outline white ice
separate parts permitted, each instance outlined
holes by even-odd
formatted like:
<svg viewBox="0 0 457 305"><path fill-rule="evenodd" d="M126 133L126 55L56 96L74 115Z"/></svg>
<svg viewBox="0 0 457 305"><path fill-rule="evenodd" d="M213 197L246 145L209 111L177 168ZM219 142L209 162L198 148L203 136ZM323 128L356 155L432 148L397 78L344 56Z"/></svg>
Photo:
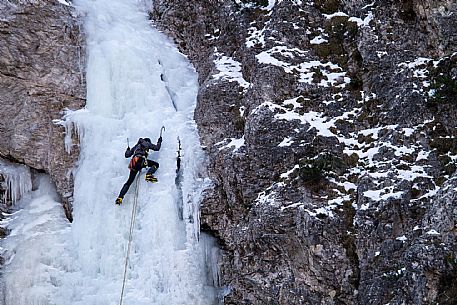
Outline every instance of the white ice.
<svg viewBox="0 0 457 305"><path fill-rule="evenodd" d="M4 268L2 281L4 286L0 292L0 299L5 301L4 305L29 304L58 304L56 296L59 292L65 276L74 270L72 243L70 239L70 223L66 220L61 203L57 201L58 197L47 176L43 175L39 177L39 185L38 190L28 194L18 202L17 206L20 210L14 213L2 222L2 226L6 225L11 233L1 242L2 254L6 262ZM73 294L75 289L68 291L69 295ZM69 301L60 304L73 304Z"/></svg>
<svg viewBox="0 0 457 305"><path fill-rule="evenodd" d="M84 110L69 111L61 124L67 127L67 132L78 131L81 151L75 176L73 224L66 223L61 207L45 192L24 206L23 214L30 216L14 228L14 237L22 236L22 242L8 244L9 252L5 275L6 305L54 304L59 305L110 305L119 304L132 208L138 182L138 204L123 305L161 304L180 305L198 305L215 304L214 282L219 278L215 267L217 249L206 235L199 235L199 221L198 206L202 192L209 182L201 172L203 157L193 116L197 91L197 76L195 70L166 37L153 28L141 3L135 0L79 0L72 2L84 15L87 38L87 104ZM122 206L115 206L114 201L128 176L128 161L123 155L129 138L131 147L141 137L150 137L154 143L164 125L162 150L150 153L150 158L159 162L158 183L151 184L144 181L144 171L128 192ZM177 136L181 137L183 160L182 200L184 207L184 222L178 216L179 193L175 187ZM69 150L73 144L68 135L66 145Z"/></svg>

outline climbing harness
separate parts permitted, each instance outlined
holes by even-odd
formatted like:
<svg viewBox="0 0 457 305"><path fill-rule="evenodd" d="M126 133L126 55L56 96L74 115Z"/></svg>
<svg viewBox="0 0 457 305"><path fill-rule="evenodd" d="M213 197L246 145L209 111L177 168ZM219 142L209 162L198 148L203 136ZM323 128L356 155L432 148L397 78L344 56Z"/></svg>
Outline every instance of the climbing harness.
<svg viewBox="0 0 457 305"><path fill-rule="evenodd" d="M134 199L134 203L132 209L131 220L130 225L129 238L126 257L125 261L124 272L122 289L120 299L119 305L122 305L125 286L127 273L128 263L131 247L133 232L134 225L136 216L136 212L138 199L139 187L139 177L141 173L141 169L136 178L136 187Z"/></svg>
<svg viewBox="0 0 457 305"><path fill-rule="evenodd" d="M135 167L137 163L141 158L142 160L142 157L138 156L134 156L136 157L133 157L129 163L128 169L129 167L130 171L131 169L135 169Z"/></svg>

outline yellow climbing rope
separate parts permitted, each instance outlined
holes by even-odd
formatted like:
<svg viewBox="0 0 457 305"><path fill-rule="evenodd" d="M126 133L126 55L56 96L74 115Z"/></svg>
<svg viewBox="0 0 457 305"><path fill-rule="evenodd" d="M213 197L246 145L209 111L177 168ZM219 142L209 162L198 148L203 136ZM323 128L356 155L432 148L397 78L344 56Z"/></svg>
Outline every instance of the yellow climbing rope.
<svg viewBox="0 0 457 305"><path fill-rule="evenodd" d="M136 187L134 199L134 203L132 208L132 212L130 226L129 238L126 257L125 261L124 272L123 283L122 288L119 305L122 305L125 286L127 273L128 263L130 252L132 239L133 231L136 215L136 211L138 199L139 185L139 177L141 173L141 169L137 175L136 182Z"/></svg>

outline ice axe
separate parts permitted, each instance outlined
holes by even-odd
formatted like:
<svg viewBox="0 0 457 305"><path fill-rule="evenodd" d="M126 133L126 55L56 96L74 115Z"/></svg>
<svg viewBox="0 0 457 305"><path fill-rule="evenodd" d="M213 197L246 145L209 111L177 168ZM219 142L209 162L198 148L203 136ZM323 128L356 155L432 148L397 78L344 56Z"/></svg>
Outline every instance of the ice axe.
<svg viewBox="0 0 457 305"><path fill-rule="evenodd" d="M162 132L165 131L165 127L163 125L160 131L160 137L162 137Z"/></svg>

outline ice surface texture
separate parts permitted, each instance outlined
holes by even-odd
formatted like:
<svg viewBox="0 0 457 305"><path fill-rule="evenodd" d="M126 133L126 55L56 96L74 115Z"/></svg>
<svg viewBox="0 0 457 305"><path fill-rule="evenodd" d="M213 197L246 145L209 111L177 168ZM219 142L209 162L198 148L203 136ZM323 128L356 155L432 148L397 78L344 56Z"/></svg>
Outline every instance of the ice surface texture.
<svg viewBox="0 0 457 305"><path fill-rule="evenodd" d="M118 304L120 295L135 183L129 190L122 206L115 206L114 201L128 176L128 160L123 157L127 137L132 147L139 137L150 137L154 143L163 124L165 129L161 151L150 153L150 158L159 162L158 183L150 184L140 177L137 215L123 304L149 304L192 305L214 304L214 290L210 284L217 279L217 273L207 276L209 270L206 261L215 262L212 243L205 237L198 243L198 205L202 190L208 183L199 173L203 157L193 116L197 91L197 74L187 60L166 37L154 29L137 1L129 0L78 0L73 3L85 16L88 55L87 72L87 104L85 110L69 110L61 123L66 126L69 133L75 130L79 133L81 152L75 175L74 220L71 226L61 221L63 214L54 210L55 201L38 196L24 209L44 210L36 213L24 212L41 224L31 223L38 233L44 231L38 225L54 227L60 222L60 230L49 231L49 237L41 236L39 242L21 243L10 244L8 271L6 277L7 305L44 304L99 305ZM184 221L179 220L176 202L178 193L175 184L177 136L181 138L183 153L183 183ZM171 101L169 91L173 92L177 111ZM38 272L27 276L27 267ZM167 85L161 79L161 73L166 75Z"/></svg>

